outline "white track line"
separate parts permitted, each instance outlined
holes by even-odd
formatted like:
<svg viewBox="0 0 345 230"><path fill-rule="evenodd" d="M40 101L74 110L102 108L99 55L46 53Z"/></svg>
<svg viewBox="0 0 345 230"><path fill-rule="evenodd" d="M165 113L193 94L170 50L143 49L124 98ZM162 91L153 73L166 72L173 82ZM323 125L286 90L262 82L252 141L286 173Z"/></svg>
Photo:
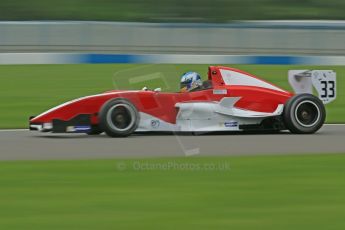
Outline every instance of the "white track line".
<svg viewBox="0 0 345 230"><path fill-rule="evenodd" d="M345 124L324 124L324 126L344 126Z"/></svg>
<svg viewBox="0 0 345 230"><path fill-rule="evenodd" d="M25 131L29 131L29 129L0 129L0 132L14 132ZM324 126L345 126L345 124L324 124Z"/></svg>
<svg viewBox="0 0 345 230"><path fill-rule="evenodd" d="M12 132L23 131L27 131L30 129L0 129L0 132Z"/></svg>

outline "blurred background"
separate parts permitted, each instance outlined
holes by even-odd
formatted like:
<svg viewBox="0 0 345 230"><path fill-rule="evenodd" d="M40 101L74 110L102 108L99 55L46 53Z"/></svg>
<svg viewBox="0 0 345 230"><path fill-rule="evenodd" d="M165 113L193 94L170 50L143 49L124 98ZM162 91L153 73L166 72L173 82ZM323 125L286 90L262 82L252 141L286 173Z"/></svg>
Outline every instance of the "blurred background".
<svg viewBox="0 0 345 230"><path fill-rule="evenodd" d="M85 0L28 0L24 1L12 0L1 0L0 8L0 52L91 52L114 53L181 53L204 54L278 54L343 55L345 50L345 23L341 20L345 18L345 1L336 0L323 1L319 0L281 0L217 0L213 1L197 0L165 0L161 1L153 0L142 1L138 0L103 0L99 1Z"/></svg>
<svg viewBox="0 0 345 230"><path fill-rule="evenodd" d="M2 0L0 3L0 20L55 20L120 21L153 22L210 22L225 23L237 20L313 20L317 19L330 20L343 20L345 17L344 12L345 2L340 0L302 0L224 0L164 0L160 1L156 0L101 0L97 1L91 0L28 0L24 1L16 0Z"/></svg>

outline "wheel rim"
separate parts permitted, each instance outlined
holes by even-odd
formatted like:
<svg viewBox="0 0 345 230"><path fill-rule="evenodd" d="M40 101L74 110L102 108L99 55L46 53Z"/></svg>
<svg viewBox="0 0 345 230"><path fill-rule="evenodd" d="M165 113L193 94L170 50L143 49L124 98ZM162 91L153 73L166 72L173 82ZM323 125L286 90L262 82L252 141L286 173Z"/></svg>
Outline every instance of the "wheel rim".
<svg viewBox="0 0 345 230"><path fill-rule="evenodd" d="M320 110L316 103L313 102L308 100L309 101L305 101L301 102L296 106L295 115L296 120L301 126L306 127L312 127L319 122L321 116L320 115Z"/></svg>
<svg viewBox="0 0 345 230"><path fill-rule="evenodd" d="M107 122L112 129L118 131L126 131L130 129L132 129L131 128L135 122L135 113L134 109L130 106L126 104L116 104L109 109L107 113Z"/></svg>

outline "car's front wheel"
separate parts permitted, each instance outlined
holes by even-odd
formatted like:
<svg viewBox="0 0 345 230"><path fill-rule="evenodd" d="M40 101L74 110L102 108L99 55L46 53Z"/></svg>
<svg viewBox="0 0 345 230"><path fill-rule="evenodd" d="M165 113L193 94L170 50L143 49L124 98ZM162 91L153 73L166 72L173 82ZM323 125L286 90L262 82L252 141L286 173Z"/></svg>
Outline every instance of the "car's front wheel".
<svg viewBox="0 0 345 230"><path fill-rule="evenodd" d="M131 102L126 99L121 98L117 98L109 101L104 104L101 109L99 114L100 124L101 129L109 136L114 137L125 137L130 135L137 129L139 122L140 117L137 109Z"/></svg>
<svg viewBox="0 0 345 230"><path fill-rule="evenodd" d="M303 134L309 134L314 133L320 129L324 123L326 117L326 113L325 108L321 100L313 95L309 94L299 94L301 95L296 95L289 99L285 105L283 116L285 125L292 133Z"/></svg>

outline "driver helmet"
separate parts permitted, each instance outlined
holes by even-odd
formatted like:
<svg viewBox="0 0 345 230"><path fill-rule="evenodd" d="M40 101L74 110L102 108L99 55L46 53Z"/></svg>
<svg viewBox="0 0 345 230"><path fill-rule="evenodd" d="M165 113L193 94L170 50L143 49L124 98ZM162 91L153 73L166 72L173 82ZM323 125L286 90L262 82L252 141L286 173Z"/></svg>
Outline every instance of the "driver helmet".
<svg viewBox="0 0 345 230"><path fill-rule="evenodd" d="M202 86L202 82L201 78L199 74L195 72L186 72L188 73L184 73L181 77L180 86L180 91L183 92L191 91L201 86Z"/></svg>

